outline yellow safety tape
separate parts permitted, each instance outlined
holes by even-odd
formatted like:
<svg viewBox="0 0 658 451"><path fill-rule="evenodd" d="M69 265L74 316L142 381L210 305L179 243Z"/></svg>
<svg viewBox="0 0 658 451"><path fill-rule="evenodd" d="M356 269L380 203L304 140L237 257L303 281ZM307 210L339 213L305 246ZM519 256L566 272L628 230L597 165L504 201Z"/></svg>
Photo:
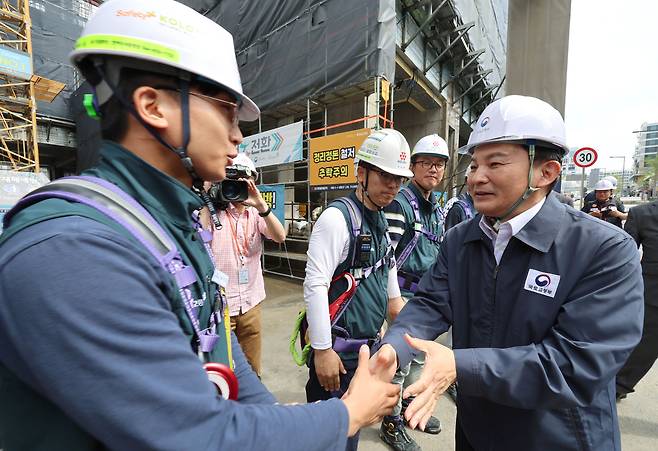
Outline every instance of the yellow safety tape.
<svg viewBox="0 0 658 451"><path fill-rule="evenodd" d="M93 34L79 38L75 46L76 50L100 49L134 53L158 58L174 62L179 62L180 58L180 54L177 50L155 43L143 40L121 36L98 34Z"/></svg>

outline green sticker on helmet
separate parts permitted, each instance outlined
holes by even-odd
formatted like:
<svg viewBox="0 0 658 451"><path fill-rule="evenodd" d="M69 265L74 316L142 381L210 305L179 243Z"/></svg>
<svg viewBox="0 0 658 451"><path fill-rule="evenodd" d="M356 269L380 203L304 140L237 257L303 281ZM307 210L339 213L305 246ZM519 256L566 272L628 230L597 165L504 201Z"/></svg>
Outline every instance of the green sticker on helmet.
<svg viewBox="0 0 658 451"><path fill-rule="evenodd" d="M81 37L76 43L75 50L106 50L132 53L136 55L141 55L153 57L178 63L180 59L180 55L178 51L155 43L143 40L121 36L94 34Z"/></svg>

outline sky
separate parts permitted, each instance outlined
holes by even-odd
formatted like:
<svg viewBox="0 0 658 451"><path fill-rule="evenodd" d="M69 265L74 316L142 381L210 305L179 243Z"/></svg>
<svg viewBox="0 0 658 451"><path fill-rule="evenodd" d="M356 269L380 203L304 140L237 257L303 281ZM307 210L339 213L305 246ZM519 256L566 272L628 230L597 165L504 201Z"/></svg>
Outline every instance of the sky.
<svg viewBox="0 0 658 451"><path fill-rule="evenodd" d="M572 0L565 114L567 141L570 147L592 147L598 151L599 159L592 168L622 169L622 159L610 159L609 156L626 155L625 168L630 169L638 134L631 133L639 129L644 122L658 122L658 0Z"/></svg>

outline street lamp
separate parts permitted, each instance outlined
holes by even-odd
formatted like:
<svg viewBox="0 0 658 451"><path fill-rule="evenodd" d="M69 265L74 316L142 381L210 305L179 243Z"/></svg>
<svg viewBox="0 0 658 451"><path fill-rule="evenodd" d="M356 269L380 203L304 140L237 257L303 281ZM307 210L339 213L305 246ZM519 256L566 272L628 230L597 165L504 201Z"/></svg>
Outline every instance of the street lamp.
<svg viewBox="0 0 658 451"><path fill-rule="evenodd" d="M623 158L622 167L621 185L620 188L620 197L623 196L624 179L625 175L625 156L610 156L609 158Z"/></svg>

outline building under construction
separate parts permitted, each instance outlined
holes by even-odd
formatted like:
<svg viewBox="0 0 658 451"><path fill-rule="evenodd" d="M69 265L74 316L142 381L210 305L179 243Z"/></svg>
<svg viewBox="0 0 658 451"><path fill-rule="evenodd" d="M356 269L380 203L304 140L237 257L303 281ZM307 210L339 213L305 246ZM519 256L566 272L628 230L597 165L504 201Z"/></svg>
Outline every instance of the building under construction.
<svg viewBox="0 0 658 451"><path fill-rule="evenodd" d="M91 0L2 0L0 14L0 152L0 164L3 168L18 171L44 172L52 178L76 172L75 127L69 101L72 93L79 87L79 77L67 60L67 55L86 21L99 2Z"/></svg>
<svg viewBox="0 0 658 451"><path fill-rule="evenodd" d="M473 122L492 100L510 91L507 69L509 16L513 11L524 20L533 15L527 10L540 7L566 10L568 31L569 0L528 2L508 0L180 0L228 29L233 34L245 93L257 102L263 113L259 122L240 124L246 140L240 150L250 153L263 175L261 182L278 187L289 237L283 247L266 247L266 269L300 277L304 268L307 240L317 211L354 184L351 164L354 148L371 128L393 127L401 131L412 145L421 137L435 132L447 140L452 155L441 190L446 198L460 188L465 163L454 152L467 141ZM25 171L45 166L51 178L79 171L94 163L99 139L98 124L85 115L81 99L88 90L66 58L85 22L101 0L30 0L2 0L2 4L15 12L4 15L5 47L25 31L19 27L11 37L7 32L14 15L22 15L24 24L32 24L24 51L35 62L28 81L6 73L7 84L23 87L22 96L2 96L4 155L0 164ZM15 132L5 119L8 110L28 119L34 133ZM44 85L50 99L38 100L39 80L51 80ZM22 147L38 149L33 157L19 157ZM20 98L24 109L16 112L7 106ZM278 160L269 158L276 152L289 152ZM522 22L524 29L533 24Z"/></svg>
<svg viewBox="0 0 658 451"><path fill-rule="evenodd" d="M464 178L459 175L466 163L461 164L454 151L467 140L474 120L492 100L504 92L507 31L507 1L438 0L428 1L333 0L315 1L230 1L190 3L233 33L245 91L257 102L263 111L260 122L243 126L243 134L267 138L265 131L302 123L303 147L298 161L262 167L264 183L285 185L285 218L289 233L285 246L266 246L266 269L298 277L303 275L307 242L316 212L334 198L345 194L345 177L322 177L323 169L345 168L337 152L354 146L350 132L381 127L393 127L401 131L412 145L423 136L436 133L445 138L453 155L442 189L449 196ZM324 136L329 136L327 147L314 150L314 143L323 143ZM247 152L253 142L247 136Z"/></svg>

